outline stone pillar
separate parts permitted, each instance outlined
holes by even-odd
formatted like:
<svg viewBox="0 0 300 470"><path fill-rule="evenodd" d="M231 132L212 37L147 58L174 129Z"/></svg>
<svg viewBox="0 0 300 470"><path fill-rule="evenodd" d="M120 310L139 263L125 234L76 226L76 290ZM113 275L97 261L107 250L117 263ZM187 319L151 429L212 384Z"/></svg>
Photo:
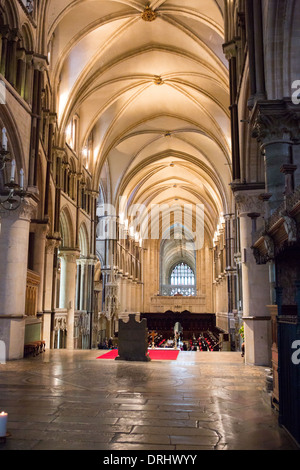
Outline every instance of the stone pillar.
<svg viewBox="0 0 300 470"><path fill-rule="evenodd" d="M37 182L37 165L39 148L40 130L41 123L42 105L42 92L44 80L44 73L47 67L47 59L44 57L40 57L34 56L33 59L34 70L33 85L32 115L31 134L30 152L29 169L29 177L28 175L29 186L36 186Z"/></svg>
<svg viewBox="0 0 300 470"><path fill-rule="evenodd" d="M121 312L124 313L126 312L127 306L126 301L127 303L127 297L126 282L126 278L122 277L121 284L122 288L121 289L121 294L120 298L121 304Z"/></svg>
<svg viewBox="0 0 300 470"><path fill-rule="evenodd" d="M44 311L43 320L43 338L46 343L46 348L51 349L53 344L52 331L52 316L54 316L55 299L54 294L56 291L54 271L54 258L55 252L59 245L59 239L54 237L49 237L46 241L45 253L44 286L43 292L44 298L43 313Z"/></svg>
<svg viewBox="0 0 300 470"><path fill-rule="evenodd" d="M0 292L0 340L4 341L6 346L6 353L8 360L21 359L24 353L25 321L25 304L27 272L29 233L30 221L35 210L35 206L31 200L25 200L17 211L7 212L1 214L0 257L0 283L1 287Z"/></svg>
<svg viewBox="0 0 300 470"><path fill-rule="evenodd" d="M43 311L43 290L44 282L45 260L46 236L49 229L48 223L43 222L41 223L36 223L35 226L34 253L33 270L40 275L40 285L38 293L37 313L41 314Z"/></svg>
<svg viewBox="0 0 300 470"><path fill-rule="evenodd" d="M59 307L68 310L67 329L67 349L74 349L74 329L75 307L76 281L77 265L77 261L79 254L79 252L73 249L68 250L64 249L65 250L59 252L59 256L61 259L61 273L60 296Z"/></svg>
<svg viewBox="0 0 300 470"><path fill-rule="evenodd" d="M25 94L25 89L26 69L26 52L24 48L20 48L17 52L17 69L16 82L16 86L17 90L22 97L24 98Z"/></svg>
<svg viewBox="0 0 300 470"><path fill-rule="evenodd" d="M79 310L84 311L82 310L86 310L86 292L87 272L87 268L86 263L84 260L80 260L81 269L80 270L80 295Z"/></svg>
<svg viewBox="0 0 300 470"><path fill-rule="evenodd" d="M30 104L32 103L32 95L33 89L32 85L33 79L33 54L30 52L26 51L25 66L25 74L24 95L24 100Z"/></svg>
<svg viewBox="0 0 300 470"><path fill-rule="evenodd" d="M237 46L235 41L233 41L223 46L223 49L229 64L230 84L230 101L231 123L232 149L232 177L233 181L240 179L240 155L239 132L239 118L238 114L237 93Z"/></svg>
<svg viewBox="0 0 300 470"><path fill-rule="evenodd" d="M9 67L7 71L8 73L8 79L11 84L14 88L16 87L17 69L17 46L19 39L18 32L15 28L11 33L10 35L9 42Z"/></svg>
<svg viewBox="0 0 300 470"><path fill-rule="evenodd" d="M250 91L250 97L248 102L248 106L252 108L254 101L254 97L256 94L256 81L255 58L255 51L254 28L254 23L253 4L253 0L247 0L245 3L245 8L246 30L247 40L249 59L249 69Z"/></svg>
<svg viewBox="0 0 300 470"><path fill-rule="evenodd" d="M253 14L254 38L255 60L255 67L256 89L256 99L265 99L266 95L265 88L264 57L264 49L263 51L264 43L263 37L262 10L262 0L253 0ZM251 63L250 66L251 69Z"/></svg>
<svg viewBox="0 0 300 470"><path fill-rule="evenodd" d="M234 255L234 230L233 226L234 218L234 214L227 214L224 216L225 220L225 237L226 241L225 245L226 253L226 268L225 268L228 279L228 312L233 312L236 308L235 282L234 277L236 273L234 266L233 253Z"/></svg>
<svg viewBox="0 0 300 470"><path fill-rule="evenodd" d="M248 214L259 213L263 213L263 204L259 197L261 192L251 190L246 194L242 191L234 193L235 195L240 221L240 237L242 264L243 317L245 328L245 359L248 364L264 366L269 366L271 357L271 344L270 315L267 307L270 303L269 274L268 264L259 265L257 264L251 248L252 244L252 238L253 222Z"/></svg>
<svg viewBox="0 0 300 470"><path fill-rule="evenodd" d="M300 118L299 111L286 100L275 100L273 101L262 101L256 104L251 117L252 137L256 138L261 146L261 150L264 155L266 192L270 194L270 198L268 203L271 215L284 200L284 195L286 187L285 177L282 170L287 165L292 164L292 155L291 146L299 136L299 127L298 123Z"/></svg>
<svg viewBox="0 0 300 470"><path fill-rule="evenodd" d="M1 34L2 42L1 40L2 45L1 56L1 61L0 72L5 78L6 76L6 70L7 58L8 40L9 34L9 30L8 26L5 26L1 28Z"/></svg>
<svg viewBox="0 0 300 470"><path fill-rule="evenodd" d="M77 266L76 285L76 299L75 308L76 310L80 310L80 304L81 292L80 288L81 274L81 266L80 262L77 262Z"/></svg>

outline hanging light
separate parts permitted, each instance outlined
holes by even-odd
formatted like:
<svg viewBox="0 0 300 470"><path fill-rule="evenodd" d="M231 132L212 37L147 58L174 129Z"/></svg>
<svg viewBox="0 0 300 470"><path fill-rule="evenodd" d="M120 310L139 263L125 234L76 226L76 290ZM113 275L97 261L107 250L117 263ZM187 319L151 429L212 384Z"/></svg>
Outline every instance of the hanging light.
<svg viewBox="0 0 300 470"><path fill-rule="evenodd" d="M4 127L2 130L2 143L0 151L0 171L4 170L8 162L12 162L11 163L10 179L9 183L4 184L4 185L0 192L0 204L2 208L9 211L16 210L21 204L25 197L27 193L24 189L24 171L25 170L21 169L19 178L20 184L15 182L16 167L16 163L15 158L11 161L10 154L8 150L8 142L6 130Z"/></svg>
<svg viewBox="0 0 300 470"><path fill-rule="evenodd" d="M14 159L11 164L11 173L10 182L4 185L4 187L0 193L0 205L6 210L10 211L15 210L19 208L27 193L24 189L24 171L25 170L21 169L20 174L20 184L16 183L15 180L16 163Z"/></svg>

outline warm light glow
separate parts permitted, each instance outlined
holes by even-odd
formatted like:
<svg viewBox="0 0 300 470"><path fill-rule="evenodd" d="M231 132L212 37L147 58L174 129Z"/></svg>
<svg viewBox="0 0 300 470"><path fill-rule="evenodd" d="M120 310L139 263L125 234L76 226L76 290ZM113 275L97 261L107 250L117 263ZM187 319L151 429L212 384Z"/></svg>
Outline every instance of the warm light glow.
<svg viewBox="0 0 300 470"><path fill-rule="evenodd" d="M65 109L68 99L68 92L64 92L60 94L59 103L59 120L60 120Z"/></svg>
<svg viewBox="0 0 300 470"><path fill-rule="evenodd" d="M100 145L96 146L93 150L93 154L94 164L96 161L99 153L100 147Z"/></svg>

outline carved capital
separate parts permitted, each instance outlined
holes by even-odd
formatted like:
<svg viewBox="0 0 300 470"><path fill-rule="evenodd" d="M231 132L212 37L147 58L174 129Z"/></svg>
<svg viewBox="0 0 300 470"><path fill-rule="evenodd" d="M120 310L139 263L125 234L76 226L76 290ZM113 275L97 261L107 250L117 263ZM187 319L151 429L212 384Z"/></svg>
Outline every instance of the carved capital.
<svg viewBox="0 0 300 470"><path fill-rule="evenodd" d="M64 159L66 155L66 153L65 149L57 147L56 147L53 149L54 155L56 158Z"/></svg>
<svg viewBox="0 0 300 470"><path fill-rule="evenodd" d="M251 118L252 137L257 139L258 142L265 144L278 141L287 142L299 140L300 125L300 116L287 101L265 101L263 102L257 102Z"/></svg>
<svg viewBox="0 0 300 470"><path fill-rule="evenodd" d="M244 215L253 214L255 213L257 217L261 214L264 214L264 207L263 202L260 198L260 192L256 192L253 194L245 193L244 191L240 191L235 193L235 199L237 206L238 211L240 216Z"/></svg>
<svg viewBox="0 0 300 470"><path fill-rule="evenodd" d="M48 63L47 58L46 56L36 55L34 55L33 58L33 65L34 69L39 71L42 72L46 71L48 67Z"/></svg>
<svg viewBox="0 0 300 470"><path fill-rule="evenodd" d="M62 240L58 237L60 236L48 236L46 240L46 253L49 254L54 254L55 250L55 249L59 248L61 241Z"/></svg>
<svg viewBox="0 0 300 470"><path fill-rule="evenodd" d="M76 263L80 255L80 251L75 249L61 249L59 253L59 257L64 260L68 263Z"/></svg>
<svg viewBox="0 0 300 470"><path fill-rule="evenodd" d="M223 44L223 49L225 56L228 61L237 55L237 44L235 39L233 39L233 40L225 44Z"/></svg>
<svg viewBox="0 0 300 470"><path fill-rule="evenodd" d="M29 222L33 219L36 213L37 207L37 203L31 199L27 198L25 198L17 211L19 219L28 221Z"/></svg>

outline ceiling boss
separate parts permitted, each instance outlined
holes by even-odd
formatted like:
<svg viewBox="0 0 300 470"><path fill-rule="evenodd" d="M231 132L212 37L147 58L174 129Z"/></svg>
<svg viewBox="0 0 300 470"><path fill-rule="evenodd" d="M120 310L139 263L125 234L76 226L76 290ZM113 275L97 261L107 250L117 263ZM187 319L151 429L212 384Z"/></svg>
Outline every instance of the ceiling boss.
<svg viewBox="0 0 300 470"><path fill-rule="evenodd" d="M145 8L145 9L141 16L143 20L147 22L151 22L155 20L157 17L157 13L149 6L151 5L147 5Z"/></svg>

